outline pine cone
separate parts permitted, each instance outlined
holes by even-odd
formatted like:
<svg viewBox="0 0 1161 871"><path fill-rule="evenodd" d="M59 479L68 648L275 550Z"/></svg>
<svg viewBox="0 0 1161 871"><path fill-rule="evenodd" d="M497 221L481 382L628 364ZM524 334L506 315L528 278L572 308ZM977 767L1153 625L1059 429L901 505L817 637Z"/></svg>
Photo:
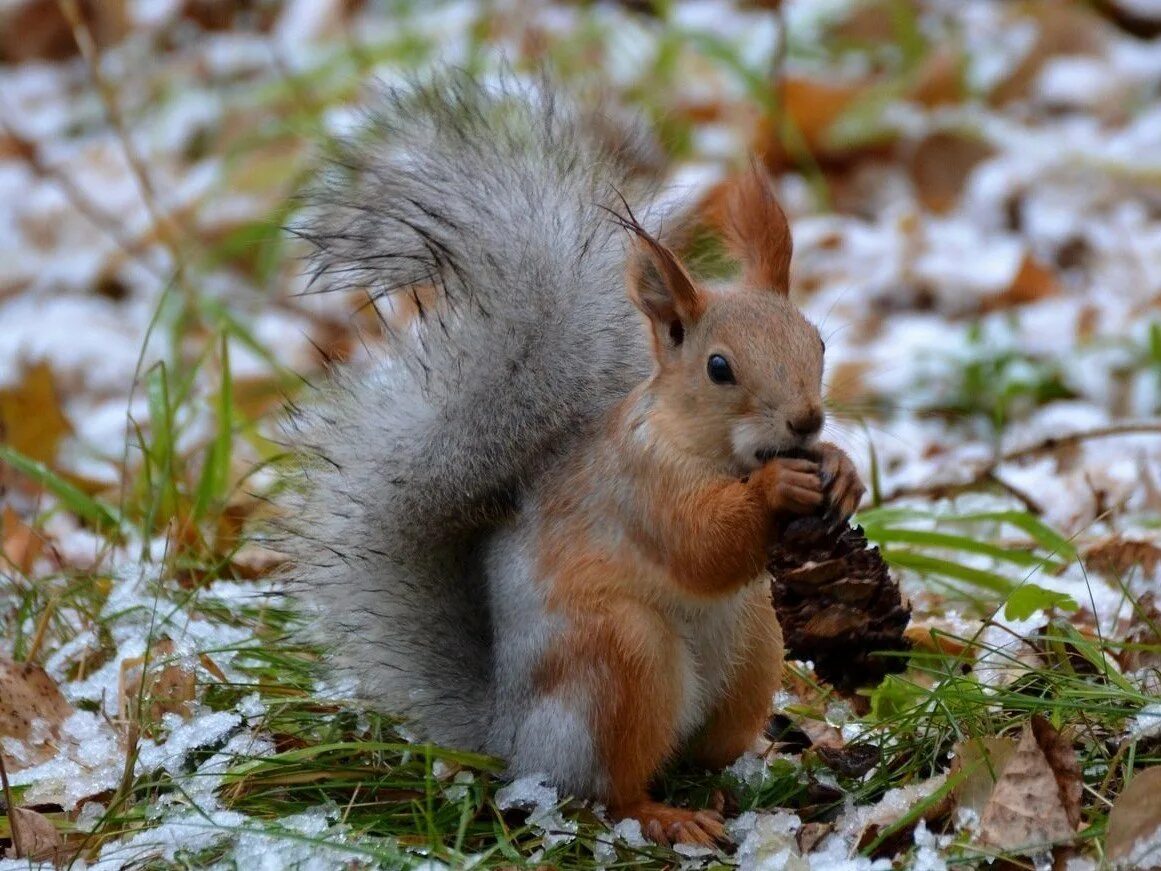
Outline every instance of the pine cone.
<svg viewBox="0 0 1161 871"><path fill-rule="evenodd" d="M906 651L911 647L902 635L911 614L877 547L869 547L860 527L848 527L836 532L832 523L819 516L797 517L781 525L768 549L768 568L773 575L772 596L781 624L788 658L813 661L815 674L846 695L861 687L877 685L887 674L900 671L906 666L904 656L871 656L877 652Z"/></svg>

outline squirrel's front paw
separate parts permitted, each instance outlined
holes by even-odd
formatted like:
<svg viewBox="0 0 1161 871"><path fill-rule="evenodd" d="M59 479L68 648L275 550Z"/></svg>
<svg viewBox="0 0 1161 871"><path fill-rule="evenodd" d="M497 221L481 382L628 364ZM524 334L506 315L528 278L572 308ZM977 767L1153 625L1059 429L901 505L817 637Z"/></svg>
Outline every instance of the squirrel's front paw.
<svg viewBox="0 0 1161 871"><path fill-rule="evenodd" d="M857 509L865 492L865 488L852 461L841 449L831 443L820 443L817 448L821 458L821 482L828 505L828 515L844 523Z"/></svg>
<svg viewBox="0 0 1161 871"><path fill-rule="evenodd" d="M777 458L769 461L759 470L760 481L767 504L772 511L802 514L808 514L814 511L822 504L824 496L819 463L809 459L793 458Z"/></svg>

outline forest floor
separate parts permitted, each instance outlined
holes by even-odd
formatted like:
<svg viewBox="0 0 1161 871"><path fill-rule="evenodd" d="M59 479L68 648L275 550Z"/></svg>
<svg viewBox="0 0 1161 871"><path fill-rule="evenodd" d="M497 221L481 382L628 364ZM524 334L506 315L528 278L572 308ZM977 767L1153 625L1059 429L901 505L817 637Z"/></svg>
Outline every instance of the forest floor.
<svg viewBox="0 0 1161 871"><path fill-rule="evenodd" d="M427 3L6 0L0 3L0 754L5 774L0 870L54 862L78 868L603 867L938 869L996 861L1031 868L1161 867L1161 12L1146 0L1077 3L898 0L732 4L718 0L666 4L663 15L611 3ZM406 728L355 701L354 688L329 680L294 632L299 615L272 575L280 559L251 533L280 487L279 415L287 400L307 403L331 360L365 365L379 325L359 295L307 295L300 249L286 232L327 137L351 130L369 83L450 62L489 76L506 61L519 73L547 63L577 92L601 91L651 119L659 137L654 172L694 215L711 207L723 179L752 152L773 169L794 231L793 295L826 338L831 438L849 450L870 486L857 520L903 584L913 608L905 670L845 698L796 660L775 702L774 751L715 774L676 766L658 788L679 804L725 798L732 844L720 850L664 848L531 780L505 786L498 761L406 741Z"/></svg>

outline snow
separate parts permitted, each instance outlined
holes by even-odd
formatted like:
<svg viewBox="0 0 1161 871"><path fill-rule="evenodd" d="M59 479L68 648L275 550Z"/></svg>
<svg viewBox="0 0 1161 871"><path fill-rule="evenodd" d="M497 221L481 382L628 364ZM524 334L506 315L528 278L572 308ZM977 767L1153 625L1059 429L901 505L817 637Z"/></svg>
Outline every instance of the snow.
<svg viewBox="0 0 1161 871"><path fill-rule="evenodd" d="M1144 706L1137 714L1132 721L1125 736L1127 741L1136 741L1161 735L1161 702Z"/></svg>
<svg viewBox="0 0 1161 871"><path fill-rule="evenodd" d="M11 774L9 778L13 786L28 785L23 801L27 804L59 804L67 811L74 809L82 799L113 789L118 785L125 765L123 748L119 735L105 719L91 712L78 710L62 723L56 756L42 763Z"/></svg>
<svg viewBox="0 0 1161 871"><path fill-rule="evenodd" d="M517 809L528 811L527 824L544 837L545 847L571 842L577 833L578 823L574 820L566 820L561 811L556 789L545 784L547 779L544 775L530 775L516 780L498 790L495 795L495 803L500 810Z"/></svg>
<svg viewBox="0 0 1161 871"><path fill-rule="evenodd" d="M1036 501L1046 521L1083 544L1110 533L1159 540L1147 522L1161 490L1161 437L1146 432L1085 441L1067 456L1047 451L1009 462L998 456L1114 423L1154 419L1160 410L1161 370L1147 356L1161 285L1161 221L1150 186L1161 169L1161 44L1110 33L1101 53L1048 58L1016 109L998 109L975 97L955 107L892 106L883 119L908 147L933 132L968 130L995 150L968 176L961 200L942 216L921 214L913 181L899 166L874 166L861 215L821 210L810 178L793 174L779 181L796 240L794 294L827 338L829 372L857 372L856 401L875 400L891 410L866 431L844 420L827 424L866 474L873 448L884 495L969 480L982 468ZM282 6L271 33L226 31L177 38L164 56L152 56L147 38L110 48L102 64L124 98L130 143L146 165L154 195L150 202L79 62L0 67L0 118L34 147L43 172L0 150L0 389L17 386L30 363L48 362L74 432L61 447L60 466L89 481L114 483L133 433L126 416L150 428L139 373L175 355L163 328L146 337L156 313L183 293L168 284L175 263L157 214L208 237L266 218L287 190L251 190L220 155L195 156L199 141L258 113L287 68L308 80L342 55L334 1L294 0ZM117 787L124 769L117 688L125 662L144 656L163 635L175 645L172 660L215 682L197 659L205 650L233 684L253 680L235 666L236 650L260 643L249 630L180 612L166 615L165 538L110 545L47 497L36 507L53 550L35 570L98 568L112 585L101 615L112 655L72 678L108 641L73 613L78 632L42 659L70 702L89 706L65 722L58 757L13 775L34 800L59 802L91 826L104 810L88 797ZM268 704L257 690L223 712L192 704L190 719L166 714L160 733L141 740L137 772L165 772L197 799L200 812L179 803L156 808L158 827L105 846L96 868L225 843L239 867L337 867L356 853L313 849L320 837L341 846L350 839L329 807L284 820L278 836L220 805L213 791L231 760L274 752L262 730ZM495 15L496 42L478 59L470 55L477 3L424 4L399 21L360 16L348 31L369 46L402 36L438 46L443 61L493 67L502 49L517 56L526 37L569 39L581 25L609 31L602 81L637 90L662 56L655 27L616 5L533 4L514 27L506 4ZM225 309L288 369L313 374L318 323L335 316L334 301L292 296L304 283L292 255L265 286L233 267L190 267L200 295ZM743 77L700 59L689 60L660 108L668 111L726 101L726 112L694 129L687 156L664 182L667 202L691 202L710 190L755 136ZM976 95L1006 78L1037 44L1036 27L1005 4L932 2L920 26L931 36L940 17L952 20L968 51L967 79ZM797 855L798 817L783 813L746 814L732 823L743 868L886 868L854 854L851 839L870 811L851 811L811 857ZM673 7L678 28L737 44L743 65L763 76L778 36L774 15L698 0ZM998 435L986 418L946 410L962 397L964 369L1012 355L988 387L1015 389L1049 373L1076 396L1044 404L1014 403ZM1034 573L1032 583L1072 596L1107 633L1130 611L1120 585L1074 563L1058 574ZM1009 624L1000 611L985 632L974 676L989 687L1011 678L1021 659L1037 656L1025 640L1047 617ZM501 807L521 808L550 846L574 837L554 791L532 777L500 790ZM1060 273L1060 294L1036 303L988 312L985 304L1007 289L1026 257L1054 267L1067 250L1082 252ZM266 582L217 581L191 599L235 610L264 605L279 589ZM849 0L785 5L792 43L814 45L822 22L849 6ZM162 34L181 13L178 0L130 0L126 12L143 34ZM944 515L1022 506L1006 495L904 502ZM256 384L272 375L270 362L234 336L229 349L235 380ZM914 868L943 871L942 841L921 825L916 830ZM593 850L598 860L613 861L616 844L641 844L639 824L622 820ZM748 753L729 768L738 782L755 788L768 776L767 760ZM334 133L350 132L360 113L346 101L327 106L321 124ZM1149 737L1161 730L1161 708L1150 704L1127 725L1127 737ZM356 686L323 680L315 689L318 701L350 702ZM469 792L472 775L448 768L442 788L453 801ZM837 709L827 715L849 741L862 737L862 724ZM180 437L184 446L208 436L209 417L194 415ZM399 64L373 59L376 73L391 82L403 78ZM1010 574L1013 570L982 557L955 555L963 563ZM1117 0L1120 7L1160 15L1156 0ZM894 814L916 798L900 792L877 811ZM811 71L819 61L794 52L791 73ZM210 371L194 387L203 402L217 389ZM120 301L93 292L104 281L124 289ZM1128 581L1135 595L1157 584L1139 573ZM911 528L944 529L939 520L920 517ZM249 482L260 493L272 483L268 473ZM20 759L27 749L5 742L5 751ZM971 637L978 623L963 620L960 634ZM239 439L242 461L258 457ZM1001 535L989 525L974 534Z"/></svg>
<svg viewBox="0 0 1161 871"><path fill-rule="evenodd" d="M1156 830L1137 839L1129 850L1127 854L1113 864L1115 868L1128 869L1151 868L1161 863L1161 825Z"/></svg>

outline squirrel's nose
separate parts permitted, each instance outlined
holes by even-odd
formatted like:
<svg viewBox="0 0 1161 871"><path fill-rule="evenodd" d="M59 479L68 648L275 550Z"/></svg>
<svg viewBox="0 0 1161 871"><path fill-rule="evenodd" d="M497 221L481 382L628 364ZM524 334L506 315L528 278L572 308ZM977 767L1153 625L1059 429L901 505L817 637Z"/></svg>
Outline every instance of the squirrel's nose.
<svg viewBox="0 0 1161 871"><path fill-rule="evenodd" d="M797 437L806 438L817 434L822 427L823 415L821 408L814 406L787 419L787 428Z"/></svg>

